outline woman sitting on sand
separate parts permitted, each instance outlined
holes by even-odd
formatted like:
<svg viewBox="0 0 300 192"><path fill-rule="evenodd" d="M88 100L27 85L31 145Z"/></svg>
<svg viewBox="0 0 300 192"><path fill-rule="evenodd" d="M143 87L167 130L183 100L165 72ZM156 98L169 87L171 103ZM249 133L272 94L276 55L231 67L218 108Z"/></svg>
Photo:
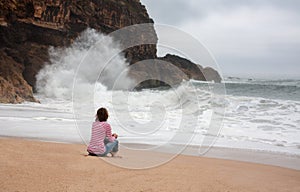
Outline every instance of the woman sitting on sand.
<svg viewBox="0 0 300 192"><path fill-rule="evenodd" d="M115 156L118 151L118 141L117 139L118 135L114 133L115 134L111 134L111 128L110 124L106 122L108 118L108 113L107 109L103 108L99 108L97 112L96 119L92 126L92 131L90 143L87 149L89 153L89 155L96 156L100 156L102 157L107 156L108 152L109 153L113 156Z"/></svg>

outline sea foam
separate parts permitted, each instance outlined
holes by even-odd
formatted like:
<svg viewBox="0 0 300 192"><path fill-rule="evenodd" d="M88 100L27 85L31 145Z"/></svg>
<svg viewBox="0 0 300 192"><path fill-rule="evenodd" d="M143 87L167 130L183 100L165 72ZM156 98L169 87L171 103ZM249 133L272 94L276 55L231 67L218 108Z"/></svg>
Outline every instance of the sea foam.
<svg viewBox="0 0 300 192"><path fill-rule="evenodd" d="M114 85L114 80L122 73L126 73L128 64L122 53L118 44L111 37L102 34L92 29L88 29L80 35L70 47L62 48L51 47L49 50L50 60L41 71L37 74L37 89L38 93L50 98L61 98L70 100L74 92L78 92L78 95L85 95L92 94L96 84L98 84L97 88L104 91L105 89ZM121 81L120 87L125 89L130 86L133 80L128 77L123 75ZM73 89L75 80L77 90ZM81 66L79 71L78 72L79 66Z"/></svg>

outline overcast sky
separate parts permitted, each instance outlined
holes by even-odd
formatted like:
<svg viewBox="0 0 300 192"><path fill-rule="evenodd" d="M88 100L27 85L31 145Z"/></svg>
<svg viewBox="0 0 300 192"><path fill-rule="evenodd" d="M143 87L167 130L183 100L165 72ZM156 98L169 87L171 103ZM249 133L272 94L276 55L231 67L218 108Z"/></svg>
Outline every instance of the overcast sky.
<svg viewBox="0 0 300 192"><path fill-rule="evenodd" d="M192 35L205 45L212 53L217 61L224 76L266 77L293 78L300 78L300 0L141 0L156 23L161 24L167 24L178 28Z"/></svg>

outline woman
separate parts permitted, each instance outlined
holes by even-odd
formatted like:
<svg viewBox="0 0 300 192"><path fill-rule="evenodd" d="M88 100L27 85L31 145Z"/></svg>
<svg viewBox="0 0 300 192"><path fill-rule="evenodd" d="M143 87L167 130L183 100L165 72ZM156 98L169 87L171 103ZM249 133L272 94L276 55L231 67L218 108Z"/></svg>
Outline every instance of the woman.
<svg viewBox="0 0 300 192"><path fill-rule="evenodd" d="M115 134L111 134L111 128L110 124L106 122L108 118L108 113L107 109L103 108L99 108L97 112L96 119L92 126L92 131L90 143L87 149L89 153L89 155L96 156L100 156L102 157L107 156L108 153L111 153L112 156L116 156L116 154L118 151L118 141L117 139L118 135L114 133Z"/></svg>

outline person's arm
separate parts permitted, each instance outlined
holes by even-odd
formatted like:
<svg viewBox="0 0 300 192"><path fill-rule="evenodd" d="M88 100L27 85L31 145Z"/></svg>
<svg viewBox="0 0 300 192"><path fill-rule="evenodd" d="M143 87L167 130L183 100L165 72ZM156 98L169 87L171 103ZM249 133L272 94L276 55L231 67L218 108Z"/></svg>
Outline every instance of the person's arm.
<svg viewBox="0 0 300 192"><path fill-rule="evenodd" d="M115 139L116 138L112 136L112 133L110 124L106 123L105 130L106 128L106 136L110 142L113 142Z"/></svg>

